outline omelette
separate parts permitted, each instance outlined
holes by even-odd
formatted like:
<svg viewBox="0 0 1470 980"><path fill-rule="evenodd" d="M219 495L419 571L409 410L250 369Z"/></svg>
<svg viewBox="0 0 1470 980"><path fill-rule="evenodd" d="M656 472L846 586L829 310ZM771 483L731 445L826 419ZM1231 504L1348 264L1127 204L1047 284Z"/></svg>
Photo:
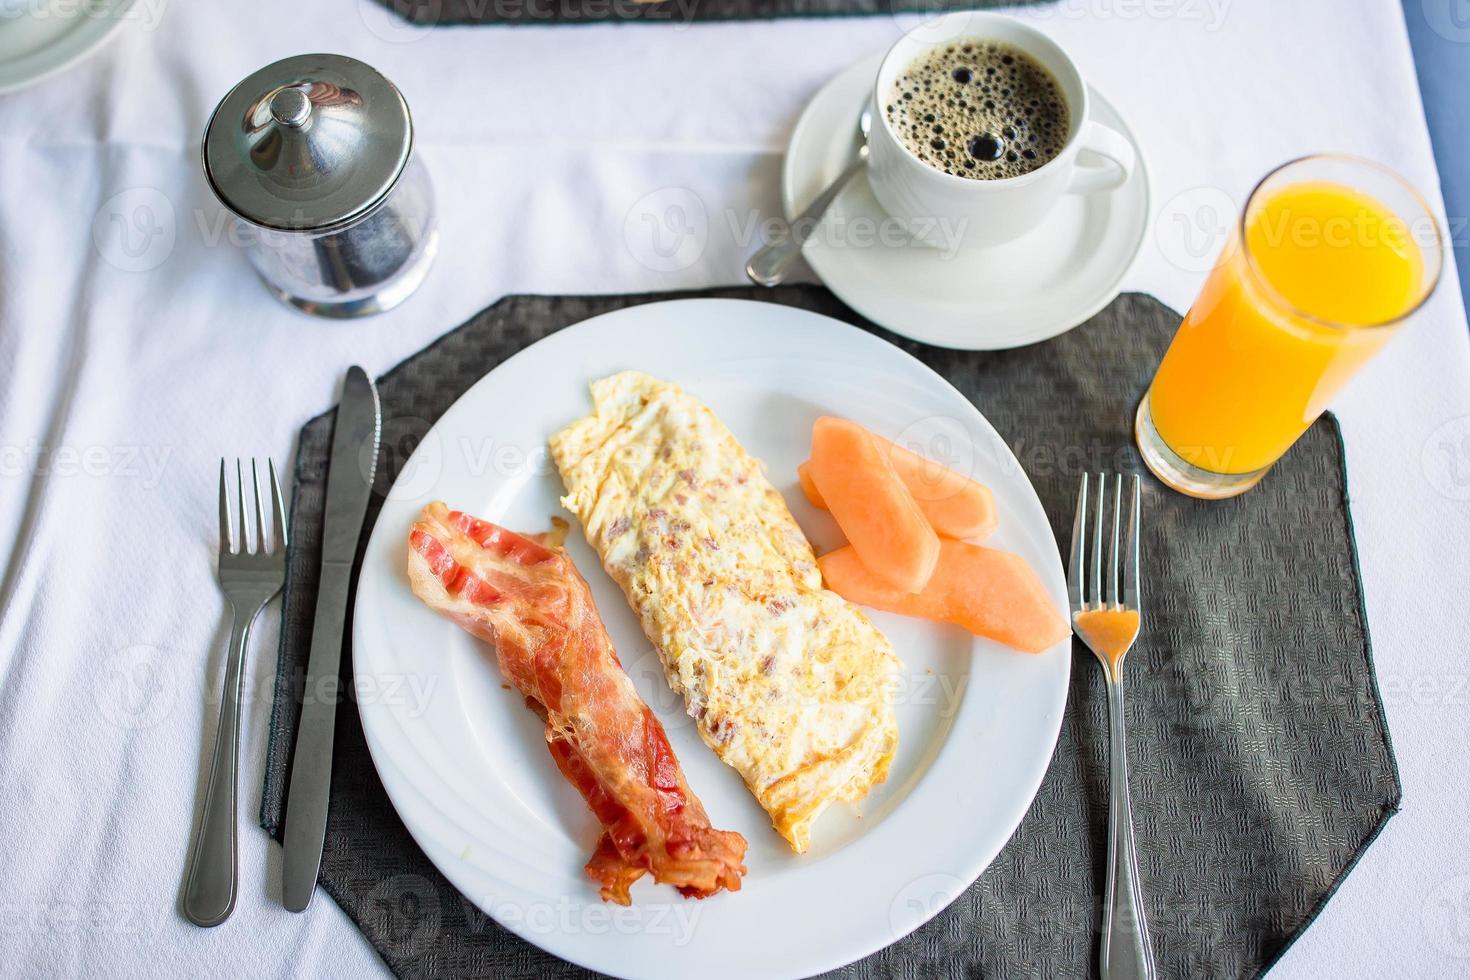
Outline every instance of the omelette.
<svg viewBox="0 0 1470 980"><path fill-rule="evenodd" d="M711 410L675 385L631 370L592 383L593 413L552 436L550 451L568 492L561 502L576 516L609 575L619 584L660 656L669 685L682 696L704 742L740 775L795 852L806 851L814 821L833 802L859 800L886 778L898 738L892 699L900 664L888 639L855 607L824 587L811 547L764 471Z"/></svg>

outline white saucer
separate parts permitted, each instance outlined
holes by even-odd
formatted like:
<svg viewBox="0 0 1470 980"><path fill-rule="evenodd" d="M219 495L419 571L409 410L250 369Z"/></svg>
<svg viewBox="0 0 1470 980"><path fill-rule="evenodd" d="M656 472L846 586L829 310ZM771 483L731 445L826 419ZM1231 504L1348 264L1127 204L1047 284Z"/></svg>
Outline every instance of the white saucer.
<svg viewBox="0 0 1470 980"><path fill-rule="evenodd" d="M66 4L53 4L40 0L12 0L16 4L27 4L27 12L0 18L0 94L21 89L64 70L90 54L121 27L135 0L90 0Z"/></svg>
<svg viewBox="0 0 1470 980"><path fill-rule="evenodd" d="M975 350L1004 349L1046 340L1079 325L1112 301L1143 242L1150 210L1147 169L1139 143L1113 105L1093 87L1091 94L1095 118L1123 134L1140 151L1134 176L1115 191L1065 196L1042 225L1019 240L992 248L961 250L954 254L876 233L887 217L873 196L865 175L860 175L841 193L804 247L803 256L822 281L844 302L871 321L909 338L944 347ZM795 216L848 163L857 144L857 121L881 61L881 54L856 63L828 83L806 107L792 135L782 166L782 206L788 216Z"/></svg>

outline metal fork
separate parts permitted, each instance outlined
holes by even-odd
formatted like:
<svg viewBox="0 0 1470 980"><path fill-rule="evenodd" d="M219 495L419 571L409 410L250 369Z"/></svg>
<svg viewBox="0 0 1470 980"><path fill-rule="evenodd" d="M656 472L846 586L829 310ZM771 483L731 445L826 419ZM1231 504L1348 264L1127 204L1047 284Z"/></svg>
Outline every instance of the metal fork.
<svg viewBox="0 0 1470 980"><path fill-rule="evenodd" d="M1120 539L1123 475L1116 476L1107 562L1107 593L1103 592L1103 533L1107 474L1098 474L1089 577L1087 547L1089 476L1081 476L1068 574L1069 598L1075 632L1101 661L1107 681L1109 708L1111 793L1105 907L1099 964L1102 980L1155 979L1156 971L1146 920L1136 854L1126 749L1123 669L1126 655L1136 641L1141 620L1139 553L1141 494L1139 476L1132 475L1127 532L1120 552ZM1112 627L1105 636L1101 627L1105 624Z"/></svg>
<svg viewBox="0 0 1470 980"><path fill-rule="evenodd" d="M268 463L273 528L269 545L266 540L265 519L257 462L251 461L254 514L253 541L248 530L242 462L236 459L238 538L232 525L225 459L221 459L219 489L220 546L217 566L220 585L232 609L232 627L225 662L225 678L212 762L206 787L200 825L185 880L182 909L189 920L200 926L217 926L233 912L237 893L237 852L236 833L238 753L244 661L250 627L259 612L283 585L287 539L283 500L273 462Z"/></svg>

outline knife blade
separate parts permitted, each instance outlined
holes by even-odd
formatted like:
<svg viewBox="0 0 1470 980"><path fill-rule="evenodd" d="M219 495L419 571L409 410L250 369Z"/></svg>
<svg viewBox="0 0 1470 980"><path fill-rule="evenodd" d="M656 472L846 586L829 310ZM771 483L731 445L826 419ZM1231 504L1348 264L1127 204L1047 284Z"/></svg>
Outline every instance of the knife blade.
<svg viewBox="0 0 1470 980"><path fill-rule="evenodd" d="M290 911L303 912L311 901L319 871L326 829L336 708L353 562L371 494L381 434L381 413L377 389L361 367L348 369L334 427L327 480L320 583L313 623L300 722L298 727L286 806L284 853L283 905Z"/></svg>

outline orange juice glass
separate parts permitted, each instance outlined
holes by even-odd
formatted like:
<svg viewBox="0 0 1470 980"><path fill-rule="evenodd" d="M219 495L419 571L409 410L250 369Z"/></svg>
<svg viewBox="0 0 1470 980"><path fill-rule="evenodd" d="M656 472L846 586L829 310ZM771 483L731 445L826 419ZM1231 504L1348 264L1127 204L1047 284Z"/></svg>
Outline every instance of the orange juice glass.
<svg viewBox="0 0 1470 980"><path fill-rule="evenodd" d="M1252 487L1318 417L1338 390L1370 359L1435 289L1443 262L1440 228L1426 202L1398 176L1374 163L1346 156L1315 156L1293 161L1269 174L1253 191L1227 246L1173 340L1138 411L1134 430L1144 461L1159 478L1176 490L1205 499L1233 496Z"/></svg>

